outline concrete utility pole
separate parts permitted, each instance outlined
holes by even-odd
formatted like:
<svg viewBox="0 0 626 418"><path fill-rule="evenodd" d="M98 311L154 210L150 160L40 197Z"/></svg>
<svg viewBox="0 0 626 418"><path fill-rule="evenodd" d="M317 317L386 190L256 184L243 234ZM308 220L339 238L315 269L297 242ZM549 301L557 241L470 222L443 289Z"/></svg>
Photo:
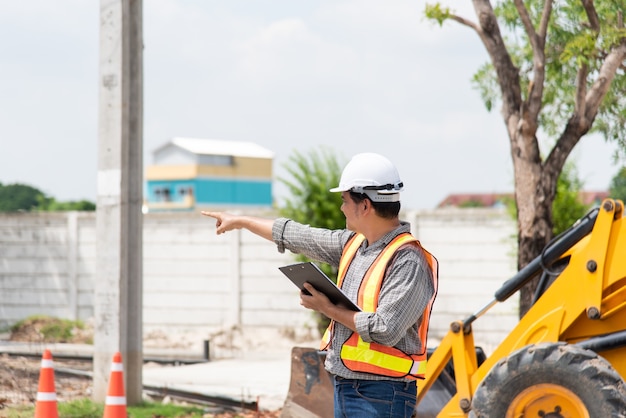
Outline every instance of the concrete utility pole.
<svg viewBox="0 0 626 418"><path fill-rule="evenodd" d="M143 139L143 77L142 0L100 0L100 65L99 80L98 181L96 228L97 249L95 299L94 303L95 319L93 384L94 388L93 399L97 402L105 402L113 355L119 351L123 360L127 404L132 405L141 402L143 354L142 347L142 261Z"/></svg>

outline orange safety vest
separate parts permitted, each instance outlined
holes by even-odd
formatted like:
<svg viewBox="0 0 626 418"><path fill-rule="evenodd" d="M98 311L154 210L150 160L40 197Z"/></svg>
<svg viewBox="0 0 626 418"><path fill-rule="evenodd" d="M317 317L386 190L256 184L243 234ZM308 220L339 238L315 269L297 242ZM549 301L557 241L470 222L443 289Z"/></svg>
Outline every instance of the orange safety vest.
<svg viewBox="0 0 626 418"><path fill-rule="evenodd" d="M343 363L349 370L396 378L402 378L423 379L426 368L427 352L426 343L431 310L437 292L438 278L438 262L434 256L420 246L420 242L408 233L403 233L394 238L381 252L366 273L359 288L358 297L358 305L366 312L375 312L385 272L392 257L401 247L408 244L417 246L423 250L433 276L434 293L423 313L421 323L417 324L419 337L422 344L422 352L415 354L408 354L397 348L382 345L374 342L370 343L365 342L357 333L353 333L347 341L341 347L340 356ZM344 248L338 271L338 285L340 288L348 268L365 237L359 234L352 237ZM332 321L324 334L321 344L321 350L326 349L330 342L334 321Z"/></svg>

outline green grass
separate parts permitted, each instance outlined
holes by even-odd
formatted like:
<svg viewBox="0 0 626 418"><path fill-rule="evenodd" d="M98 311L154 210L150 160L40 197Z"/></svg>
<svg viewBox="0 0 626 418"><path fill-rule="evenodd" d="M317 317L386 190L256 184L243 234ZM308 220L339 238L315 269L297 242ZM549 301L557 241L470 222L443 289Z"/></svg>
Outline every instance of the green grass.
<svg viewBox="0 0 626 418"><path fill-rule="evenodd" d="M182 418L183 417L187 418L198 417L200 418L204 416L204 410L198 407L184 406L179 406L170 404L166 405L150 403L146 403L136 407L128 407L127 410L130 418L135 418L174 417Z"/></svg>
<svg viewBox="0 0 626 418"><path fill-rule="evenodd" d="M166 405L154 403L145 403L135 406L127 406L128 418L201 418L206 415L202 408L190 406L183 406L168 404ZM59 403L57 404L59 417L64 418L102 418L104 411L104 405L95 403L88 399L83 399L75 401ZM0 412L0 417L13 418L34 418L34 407L18 407L16 408L8 408Z"/></svg>
<svg viewBox="0 0 626 418"><path fill-rule="evenodd" d="M13 333L23 328L31 327L38 330L44 341L51 342L68 342L72 341L75 330L81 330L85 329L85 324L79 320L70 320L51 317L43 315L33 315L14 324L10 329Z"/></svg>

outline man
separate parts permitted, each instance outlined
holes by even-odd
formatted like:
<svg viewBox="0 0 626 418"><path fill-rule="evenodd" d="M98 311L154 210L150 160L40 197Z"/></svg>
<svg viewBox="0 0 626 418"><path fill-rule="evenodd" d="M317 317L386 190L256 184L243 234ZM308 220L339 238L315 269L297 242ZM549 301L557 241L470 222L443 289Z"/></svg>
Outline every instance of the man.
<svg viewBox="0 0 626 418"><path fill-rule="evenodd" d="M373 417L411 417L415 411L416 397L416 380L424 377L426 358L426 338L430 313L437 287L437 260L410 235L410 225L399 220L401 181L397 170L389 160L379 154L364 153L355 155L343 170L339 186L329 191L342 193L341 209L346 218L346 230L330 230L303 225L284 218L274 220L216 212L201 212L216 219L217 234L243 228L276 243L280 252L289 251L338 267L338 284L351 300L355 301L362 311L356 312L330 302L328 298L306 282L305 287L310 294L300 293L301 305L321 313L332 320L322 342L322 348L327 350L325 366L334 379L334 409L336 418Z"/></svg>

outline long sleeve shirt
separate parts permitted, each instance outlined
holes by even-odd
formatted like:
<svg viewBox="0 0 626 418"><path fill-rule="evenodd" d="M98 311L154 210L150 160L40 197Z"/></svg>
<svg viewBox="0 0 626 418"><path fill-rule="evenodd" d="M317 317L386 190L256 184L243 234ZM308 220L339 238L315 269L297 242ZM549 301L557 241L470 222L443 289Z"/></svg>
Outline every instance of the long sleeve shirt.
<svg viewBox="0 0 626 418"><path fill-rule="evenodd" d="M423 343L418 336L418 326L424 311L434 292L434 287L431 269L422 251L414 246L408 246L397 251L386 271L379 297L378 306L375 312L360 312L355 315L356 330L364 342L372 342L395 347L409 354L421 353ZM344 247L354 232L347 230L332 230L310 227L285 218L279 218L273 223L272 236L280 252L287 250L338 267ZM381 251L399 234L410 232L410 225L402 221L400 226L373 243L363 242L348 269L342 284L342 291L356 303L359 287L367 271ZM325 364L326 369L332 374L351 379L388 380L392 378L350 371L343 364L340 357L341 346L352 334L351 330L339 323L335 323L334 329Z"/></svg>

